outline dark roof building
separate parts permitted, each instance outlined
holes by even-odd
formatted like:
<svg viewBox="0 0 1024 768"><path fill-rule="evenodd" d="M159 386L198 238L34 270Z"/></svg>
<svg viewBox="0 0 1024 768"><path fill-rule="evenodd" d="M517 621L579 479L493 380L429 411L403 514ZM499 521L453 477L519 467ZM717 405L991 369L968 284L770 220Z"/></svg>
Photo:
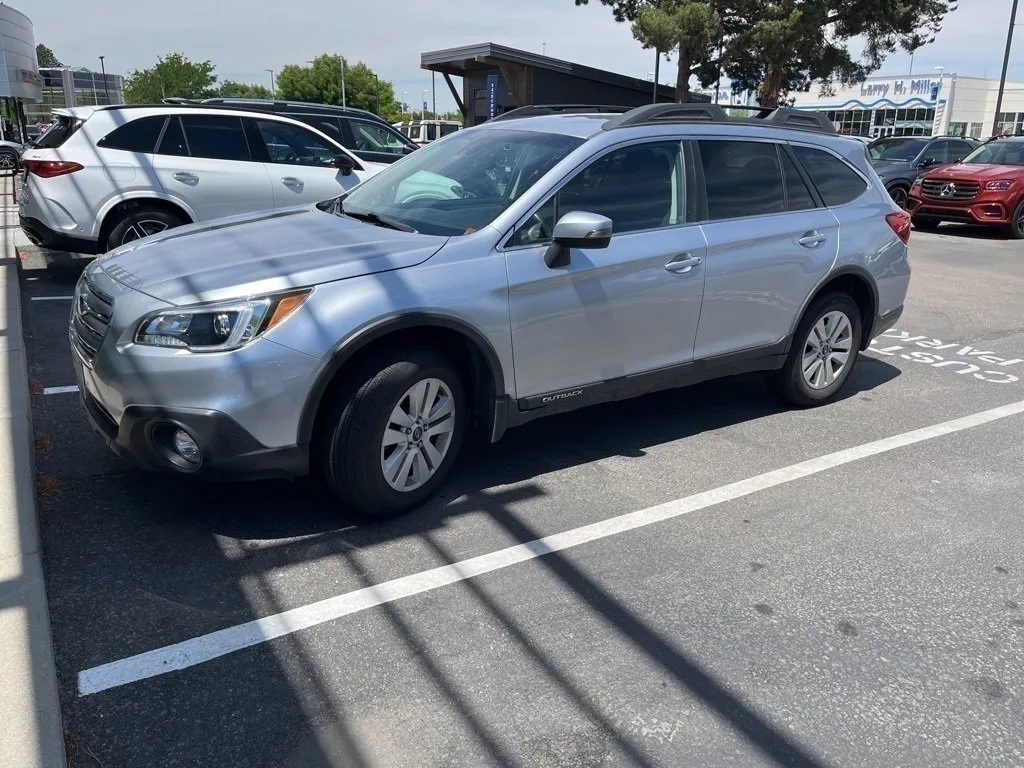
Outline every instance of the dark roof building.
<svg viewBox="0 0 1024 768"><path fill-rule="evenodd" d="M508 110L534 104L589 104L633 107L655 102L655 86L652 82L491 43L474 45L429 52L421 54L421 68L442 74L462 114L467 127L479 124ZM659 84L656 98L657 102L674 102L675 88ZM462 77L461 95L451 79L452 75ZM711 101L709 96L693 94L690 101Z"/></svg>

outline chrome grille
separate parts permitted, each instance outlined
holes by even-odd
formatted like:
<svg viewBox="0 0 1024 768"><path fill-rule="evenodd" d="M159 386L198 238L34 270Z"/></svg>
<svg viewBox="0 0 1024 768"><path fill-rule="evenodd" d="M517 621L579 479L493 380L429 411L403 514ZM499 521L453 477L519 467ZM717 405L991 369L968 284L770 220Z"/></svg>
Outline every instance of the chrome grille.
<svg viewBox="0 0 1024 768"><path fill-rule="evenodd" d="M968 181L952 179L927 179L922 182L923 193L925 197L937 200L959 201L972 199L977 196L980 190L980 183L976 181Z"/></svg>
<svg viewBox="0 0 1024 768"><path fill-rule="evenodd" d="M112 299L93 286L86 272L80 281L75 296L71 322L71 341L86 363L91 363L95 356L109 328L112 311Z"/></svg>

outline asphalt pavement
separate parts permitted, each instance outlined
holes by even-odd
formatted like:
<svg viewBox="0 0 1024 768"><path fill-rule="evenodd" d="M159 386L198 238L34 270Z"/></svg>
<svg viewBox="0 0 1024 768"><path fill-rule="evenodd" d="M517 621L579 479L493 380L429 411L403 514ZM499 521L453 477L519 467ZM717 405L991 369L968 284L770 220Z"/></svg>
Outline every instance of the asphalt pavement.
<svg viewBox="0 0 1024 768"><path fill-rule="evenodd" d="M378 525L357 524L307 482L203 485L137 471L112 455L90 430L74 393L43 394L75 383L66 334L69 295L83 262L40 254L23 262L22 289L33 406L44 559L64 717L76 765L131 766L708 766L1019 766L1024 764L1024 560L1020 553L1024 405L1024 246L971 230L944 228L939 235L913 233L911 292L903 319L859 361L841 401L802 412L781 407L753 375L559 416L513 430L499 444L470 449L442 496L408 517Z"/></svg>

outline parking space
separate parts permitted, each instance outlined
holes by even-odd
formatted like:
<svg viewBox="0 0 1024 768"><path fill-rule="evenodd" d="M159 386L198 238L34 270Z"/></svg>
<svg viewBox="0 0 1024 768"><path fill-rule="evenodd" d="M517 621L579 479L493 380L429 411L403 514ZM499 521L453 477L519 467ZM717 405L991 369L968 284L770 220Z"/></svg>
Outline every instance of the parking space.
<svg viewBox="0 0 1024 768"><path fill-rule="evenodd" d="M389 524L357 525L308 483L204 485L138 472L108 452L88 426L75 394L65 326L80 260L29 253L22 276L37 438L37 473L50 605L67 728L105 767L149 765L353 766L1020 765L1024 757L1024 568L1019 551L1024 379L1024 246L967 230L943 228L938 235L913 233L911 290L905 314L860 360L840 401L816 410L781 409L758 377L743 377L569 414L514 429L498 445L473 447L442 495L423 509Z"/></svg>

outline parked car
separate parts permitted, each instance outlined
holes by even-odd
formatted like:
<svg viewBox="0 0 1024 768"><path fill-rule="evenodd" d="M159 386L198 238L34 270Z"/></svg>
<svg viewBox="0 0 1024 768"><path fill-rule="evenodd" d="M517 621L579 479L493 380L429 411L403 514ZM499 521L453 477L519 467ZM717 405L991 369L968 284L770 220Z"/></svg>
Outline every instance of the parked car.
<svg viewBox="0 0 1024 768"><path fill-rule="evenodd" d="M780 108L764 119L733 120L716 104L657 104L613 114L513 112L425 147L331 202L192 225L123 246L89 265L75 288L70 333L77 379L90 420L112 448L147 468L215 478L318 473L347 508L369 516L389 516L419 505L439 487L469 435L495 441L510 427L575 408L738 373L763 372L780 395L797 406L817 406L838 396L862 349L899 319L911 274L906 254L911 220L886 194L860 146L836 134L826 116Z"/></svg>
<svg viewBox="0 0 1024 768"><path fill-rule="evenodd" d="M925 171L958 162L972 152L979 144L974 140L948 136L944 137L891 137L879 138L868 145L868 150L873 166L895 202L905 209L910 189L916 179Z"/></svg>
<svg viewBox="0 0 1024 768"><path fill-rule="evenodd" d="M943 222L956 222L1001 228L1012 239L1024 239L1024 137L993 139L976 149L960 163L927 173L918 179L912 187L907 207L912 214L914 226L922 230L935 230Z"/></svg>
<svg viewBox="0 0 1024 768"><path fill-rule="evenodd" d="M21 156L24 150L24 146L16 142L0 140L0 173L7 172L14 172L19 168Z"/></svg>
<svg viewBox="0 0 1024 768"><path fill-rule="evenodd" d="M58 122L22 157L26 172L19 202L20 223L30 240L47 248L85 253L100 253L135 239L188 223L330 199L387 166L358 159L325 132L284 116L218 105L166 105L91 107L57 110Z"/></svg>
<svg viewBox="0 0 1024 768"><path fill-rule="evenodd" d="M440 120L416 120L396 123L392 126L418 145L425 145L462 129L462 124L456 121Z"/></svg>
<svg viewBox="0 0 1024 768"><path fill-rule="evenodd" d="M418 146L376 114L355 108L299 102L230 98L210 98L200 103L232 105L248 109L265 111L293 118L324 132L358 157L369 162L390 164L416 150Z"/></svg>

